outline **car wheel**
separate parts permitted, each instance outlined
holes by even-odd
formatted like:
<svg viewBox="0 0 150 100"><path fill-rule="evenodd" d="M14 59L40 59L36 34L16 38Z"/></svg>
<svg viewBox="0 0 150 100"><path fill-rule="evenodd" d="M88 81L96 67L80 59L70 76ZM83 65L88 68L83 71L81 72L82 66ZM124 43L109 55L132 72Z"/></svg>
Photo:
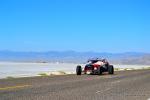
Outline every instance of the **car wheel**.
<svg viewBox="0 0 150 100"><path fill-rule="evenodd" d="M80 65L79 64L76 68L76 73L77 75L81 75L82 71L82 69Z"/></svg>
<svg viewBox="0 0 150 100"><path fill-rule="evenodd" d="M109 65L108 70L109 74L114 74L114 69L113 65Z"/></svg>

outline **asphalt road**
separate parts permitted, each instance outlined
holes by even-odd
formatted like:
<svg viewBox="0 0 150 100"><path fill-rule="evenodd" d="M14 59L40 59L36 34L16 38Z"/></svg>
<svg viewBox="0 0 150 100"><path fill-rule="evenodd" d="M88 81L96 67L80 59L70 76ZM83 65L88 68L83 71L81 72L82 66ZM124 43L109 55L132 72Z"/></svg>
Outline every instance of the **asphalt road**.
<svg viewBox="0 0 150 100"><path fill-rule="evenodd" d="M150 70L139 70L137 71L130 71L116 72L115 75L104 75L100 76L96 75L84 75L80 76L72 75L61 76L41 77L28 78L12 79L7 79L0 80L0 100L148 100L149 97L150 99Z"/></svg>

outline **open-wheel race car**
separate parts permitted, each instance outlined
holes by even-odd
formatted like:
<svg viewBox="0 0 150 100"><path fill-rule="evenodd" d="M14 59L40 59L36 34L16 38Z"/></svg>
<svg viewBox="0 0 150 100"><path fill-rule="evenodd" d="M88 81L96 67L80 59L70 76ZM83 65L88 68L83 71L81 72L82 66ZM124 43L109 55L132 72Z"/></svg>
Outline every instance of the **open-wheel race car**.
<svg viewBox="0 0 150 100"><path fill-rule="evenodd" d="M83 69L79 64L76 68L76 73L77 75L81 75L83 73L84 74L99 75L100 75L104 72L108 72L110 74L114 74L114 69L113 65L110 65L108 61L106 59L102 59L97 58L93 59L89 59L87 63Z"/></svg>

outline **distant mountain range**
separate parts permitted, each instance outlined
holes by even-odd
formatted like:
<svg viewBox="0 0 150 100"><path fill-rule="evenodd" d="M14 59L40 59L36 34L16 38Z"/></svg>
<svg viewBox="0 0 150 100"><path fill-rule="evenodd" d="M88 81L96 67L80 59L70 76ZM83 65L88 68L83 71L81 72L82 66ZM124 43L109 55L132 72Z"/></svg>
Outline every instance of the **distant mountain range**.
<svg viewBox="0 0 150 100"><path fill-rule="evenodd" d="M108 59L111 63L116 64L133 64L150 65L150 53L141 53L135 52L117 53L107 53L89 52L82 52L68 51L60 52L56 51L42 52L23 52L5 51L0 51L0 61L5 61L22 62L41 62L45 63L50 62L57 62L74 63L84 63L90 58L104 58Z"/></svg>

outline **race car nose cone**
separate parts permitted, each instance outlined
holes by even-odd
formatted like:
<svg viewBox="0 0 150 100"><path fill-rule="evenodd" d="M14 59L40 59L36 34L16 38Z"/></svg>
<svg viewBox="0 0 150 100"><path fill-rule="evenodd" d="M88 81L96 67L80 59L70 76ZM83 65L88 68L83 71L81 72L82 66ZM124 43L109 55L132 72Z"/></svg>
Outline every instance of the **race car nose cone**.
<svg viewBox="0 0 150 100"><path fill-rule="evenodd" d="M97 67L94 67L94 70L97 70Z"/></svg>

